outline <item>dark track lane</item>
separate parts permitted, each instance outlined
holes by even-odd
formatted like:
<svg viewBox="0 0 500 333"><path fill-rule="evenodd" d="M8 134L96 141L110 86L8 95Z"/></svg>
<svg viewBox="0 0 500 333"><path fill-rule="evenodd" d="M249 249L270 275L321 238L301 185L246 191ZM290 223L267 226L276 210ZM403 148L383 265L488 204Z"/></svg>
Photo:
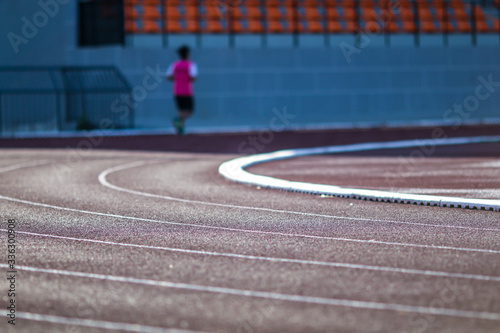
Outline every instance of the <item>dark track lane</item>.
<svg viewBox="0 0 500 333"><path fill-rule="evenodd" d="M82 210L162 221L249 230L371 240L375 238L390 242L411 242L417 244L456 246L462 248L499 249L500 233L495 230L456 229L380 222L376 219L488 229L498 228L496 213L393 205L383 209L379 203L358 202L260 190L230 183L220 178L213 169L230 156L178 154L97 152L84 160L68 163L69 170L60 175L52 165L43 165L0 173L0 195ZM22 245L22 264L26 266L164 281L327 298L414 305L455 309L500 313L499 291L500 283L344 268L322 267L293 263L278 263L118 246L19 234ZM180 290L150 286L134 286L126 283L24 271L25 277L38 288L24 286L26 295L20 300L32 312L84 318L94 310L96 320L139 323L143 325L182 328L228 332L244 328L265 332L286 330L292 332L365 331L438 332L450 329L459 332L495 332L497 321L331 306L264 299ZM436 248L410 248L399 246L246 232L169 224L56 209L2 200L2 211L21 219L20 229L40 233L123 243L284 258L365 264L500 276L499 254L461 251ZM127 169L109 175L108 182L124 188L193 200L359 218L363 221L215 206L145 197L106 188L97 181L98 175L106 169L140 160L153 163L140 168ZM64 155L48 152L34 152L33 160L44 157L56 164ZM10 151L13 164L20 163L15 151ZM63 331L69 325L55 325ZM33 322L25 321L32 329ZM54 325L44 324L45 329Z"/></svg>

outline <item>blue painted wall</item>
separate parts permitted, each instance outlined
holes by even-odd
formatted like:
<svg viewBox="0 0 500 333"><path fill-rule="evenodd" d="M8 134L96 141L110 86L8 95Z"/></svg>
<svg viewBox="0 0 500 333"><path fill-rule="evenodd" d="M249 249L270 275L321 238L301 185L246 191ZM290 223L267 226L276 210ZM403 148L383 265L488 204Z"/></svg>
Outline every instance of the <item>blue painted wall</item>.
<svg viewBox="0 0 500 333"><path fill-rule="evenodd" d="M219 36L216 41L206 38L198 48L194 36L178 36L169 40L169 49L156 44L158 39L138 38L129 42L135 46L78 49L76 45L76 1L58 0L47 0L43 3L59 1L59 11L37 30L36 35L19 45L17 54L7 36L11 31L21 36L26 17L30 22L43 9L37 1L0 1L0 66L21 65L115 65L121 69L134 88L136 125L143 128L170 128L170 118L176 114L171 96L171 83L163 80L158 85L153 74L158 68L162 74L170 62L176 59L175 47L184 42L195 46L192 59L199 64L200 78L195 84L196 100L196 114L190 121L190 126L207 129L238 127L269 127L278 110L286 109L290 127L327 126L374 126L446 121L457 125L463 121L500 121L500 49L497 36L480 36L478 47L469 46L470 36L452 36L449 47L443 47L441 36L423 36L420 48L412 46L412 36L396 36L387 48L384 36L371 36L368 44L348 56L346 47L354 47L353 36L335 36L329 38L330 46L325 48L323 38L305 36L300 42L302 47L295 48L287 44L288 40L278 36L268 39L268 48L261 48L258 40L245 37L237 40L235 49L225 47L225 36Z"/></svg>

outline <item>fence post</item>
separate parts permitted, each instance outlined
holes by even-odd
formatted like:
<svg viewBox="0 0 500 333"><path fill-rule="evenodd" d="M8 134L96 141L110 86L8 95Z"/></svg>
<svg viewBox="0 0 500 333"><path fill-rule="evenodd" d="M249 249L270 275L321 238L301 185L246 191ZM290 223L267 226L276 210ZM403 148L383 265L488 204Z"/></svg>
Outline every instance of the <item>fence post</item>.
<svg viewBox="0 0 500 333"><path fill-rule="evenodd" d="M414 43L416 47L419 47L420 45L420 24L419 11L418 0L417 0L409 2L412 4L412 8L414 12L414 22L415 26L414 39Z"/></svg>
<svg viewBox="0 0 500 333"><path fill-rule="evenodd" d="M391 32L391 24L393 21L393 15L392 8L390 2L391 1L386 1L382 2L383 6L382 10L383 9L387 12L389 16L389 20L385 24L384 29L384 36L385 46L388 47L390 46Z"/></svg>
<svg viewBox="0 0 500 333"><path fill-rule="evenodd" d="M262 34L262 47L267 48L268 44L268 39L267 37L269 25L268 27L268 21L267 19L268 15L267 8L268 8L266 0L260 0L261 8L264 8L262 18L262 27L263 25ZM263 7L262 5L263 3Z"/></svg>
<svg viewBox="0 0 500 333"><path fill-rule="evenodd" d="M234 4L226 3L228 4L225 4L226 8L225 9L225 16L229 32L229 47L234 49L235 45L235 17L234 11L236 10Z"/></svg>
<svg viewBox="0 0 500 333"><path fill-rule="evenodd" d="M442 0L442 9L443 11L441 21L442 21L443 31L443 43L446 48L449 44L449 38L448 34L449 32L448 25L449 21L448 16L448 5L447 0Z"/></svg>
<svg viewBox="0 0 500 333"><path fill-rule="evenodd" d="M198 48L201 48L202 46L201 26L201 21L200 8L201 4L200 0L197 0L195 8L195 13L196 13L195 17L196 25L196 43Z"/></svg>
<svg viewBox="0 0 500 333"><path fill-rule="evenodd" d="M498 27L497 25L498 32L497 30L499 37L499 45L500 43L500 4L499 2L497 7L498 9ZM492 27L495 28L495 26Z"/></svg>
<svg viewBox="0 0 500 333"><path fill-rule="evenodd" d="M323 25L324 45L326 47L330 47L329 25L328 8L329 3L327 3L327 0L323 0L322 2L323 8L322 7L323 13L322 17Z"/></svg>
<svg viewBox="0 0 500 333"><path fill-rule="evenodd" d="M477 38L476 11L476 1L471 1L471 37L472 45L475 46L477 45Z"/></svg>
<svg viewBox="0 0 500 333"><path fill-rule="evenodd" d="M162 31L162 47L164 47L168 48L168 13L167 4L165 0L161 0L161 15L162 25L161 23Z"/></svg>
<svg viewBox="0 0 500 333"><path fill-rule="evenodd" d="M299 45L298 26L299 22L297 10L298 10L298 5L296 0L293 0L292 3L292 12L293 36L294 42L293 40L294 47L298 47Z"/></svg>
<svg viewBox="0 0 500 333"><path fill-rule="evenodd" d="M360 26L360 17L359 13L360 7L359 0L354 0L354 15L355 15L354 19L355 23L354 32L355 45L359 48L361 45L361 34L362 32Z"/></svg>

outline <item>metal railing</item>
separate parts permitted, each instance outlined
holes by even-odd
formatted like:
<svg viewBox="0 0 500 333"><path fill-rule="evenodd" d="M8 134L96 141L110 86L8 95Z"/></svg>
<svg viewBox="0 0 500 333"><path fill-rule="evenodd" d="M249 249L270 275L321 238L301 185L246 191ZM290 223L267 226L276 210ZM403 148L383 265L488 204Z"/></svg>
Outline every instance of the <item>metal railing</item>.
<svg viewBox="0 0 500 333"><path fill-rule="evenodd" d="M123 95L129 94L131 89L128 83L117 69L113 67L0 67L0 132L3 136L24 132L38 132L101 128L105 122L107 128L132 128L134 124L134 114L132 109L125 113L118 107Z"/></svg>

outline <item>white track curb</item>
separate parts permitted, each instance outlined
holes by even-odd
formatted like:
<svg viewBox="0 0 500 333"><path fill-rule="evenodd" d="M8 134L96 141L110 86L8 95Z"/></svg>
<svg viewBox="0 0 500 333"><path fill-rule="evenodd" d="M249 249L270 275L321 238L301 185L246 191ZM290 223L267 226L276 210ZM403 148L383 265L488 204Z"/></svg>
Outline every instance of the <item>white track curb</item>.
<svg viewBox="0 0 500 333"><path fill-rule="evenodd" d="M291 181L253 174L243 170L252 165L279 160L312 155L340 153L372 150L429 146L435 146L456 145L477 143L500 142L500 136L484 136L482 137L473 137L438 139L429 139L371 143L352 144L348 145L286 150L237 158L223 163L219 166L219 173L227 179L240 183L274 189L320 195L324 195L364 200L444 207L461 208L496 211L500 211L500 200L482 199L410 194L373 190L349 188L327 185Z"/></svg>

